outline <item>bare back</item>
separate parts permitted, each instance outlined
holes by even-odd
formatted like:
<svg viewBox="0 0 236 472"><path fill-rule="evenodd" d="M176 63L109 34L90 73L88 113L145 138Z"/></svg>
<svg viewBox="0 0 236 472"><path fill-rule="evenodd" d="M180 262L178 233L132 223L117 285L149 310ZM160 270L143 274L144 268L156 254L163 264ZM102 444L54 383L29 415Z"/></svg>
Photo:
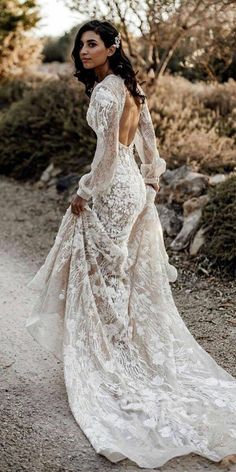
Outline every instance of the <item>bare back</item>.
<svg viewBox="0 0 236 472"><path fill-rule="evenodd" d="M124 108L122 114L120 121L119 130L119 141L126 146L129 146L132 142L134 138L138 125L140 116L141 104L138 99L137 99L130 94L129 90L126 90L126 96Z"/></svg>

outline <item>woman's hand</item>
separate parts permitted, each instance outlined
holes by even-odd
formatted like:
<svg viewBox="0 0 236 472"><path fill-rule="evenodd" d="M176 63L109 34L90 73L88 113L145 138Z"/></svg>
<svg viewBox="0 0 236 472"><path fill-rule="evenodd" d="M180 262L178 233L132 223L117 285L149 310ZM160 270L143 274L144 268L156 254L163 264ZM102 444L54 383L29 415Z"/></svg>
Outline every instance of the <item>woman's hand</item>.
<svg viewBox="0 0 236 472"><path fill-rule="evenodd" d="M160 189L160 185L157 183L153 184L147 184L145 185L149 185L153 187L156 192L158 192Z"/></svg>
<svg viewBox="0 0 236 472"><path fill-rule="evenodd" d="M87 200L84 199L78 195L76 195L71 202L71 209L72 213L78 216L80 216L81 212L84 211L85 203L86 205Z"/></svg>

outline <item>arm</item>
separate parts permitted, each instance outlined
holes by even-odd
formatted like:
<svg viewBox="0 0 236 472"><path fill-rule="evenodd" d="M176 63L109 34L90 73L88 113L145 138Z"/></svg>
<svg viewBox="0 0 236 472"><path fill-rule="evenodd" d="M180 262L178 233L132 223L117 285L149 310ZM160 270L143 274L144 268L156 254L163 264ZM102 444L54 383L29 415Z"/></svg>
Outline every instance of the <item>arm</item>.
<svg viewBox="0 0 236 472"><path fill-rule="evenodd" d="M140 118L135 140L135 144L140 158L142 162L140 169L145 182L152 184L158 183L160 175L165 172L166 168L166 163L164 159L160 158L158 150L156 144L156 138L154 129L152 121L147 102L147 99L143 104L141 109Z"/></svg>
<svg viewBox="0 0 236 472"><path fill-rule="evenodd" d="M117 161L118 153L119 120L118 101L114 93L105 86L98 86L97 90L94 91L94 95L90 105L91 115L91 119L89 123L94 130L97 136L97 144L90 172L82 176L79 182L79 187L76 194L87 200L92 196L104 191L107 190L112 181Z"/></svg>

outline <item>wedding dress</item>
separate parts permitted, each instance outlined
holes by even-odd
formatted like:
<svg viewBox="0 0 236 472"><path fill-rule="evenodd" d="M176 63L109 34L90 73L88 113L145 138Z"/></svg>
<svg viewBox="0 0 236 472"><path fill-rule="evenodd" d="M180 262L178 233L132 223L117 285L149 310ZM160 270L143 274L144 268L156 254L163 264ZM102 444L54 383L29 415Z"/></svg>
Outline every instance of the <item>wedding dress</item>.
<svg viewBox="0 0 236 472"><path fill-rule="evenodd" d="M154 129L146 100L141 109L139 123L133 142L128 147L119 142L119 122L125 102L126 88L121 77L111 74L94 86L87 114L87 122L97 134L97 145L90 172L80 179L78 193L87 200L84 210L78 218L69 207L64 216L54 243L43 265L29 284L31 288L40 290L35 308L26 323L27 329L42 346L63 361L65 382L70 408L78 424L96 451L115 463L127 457L142 468L157 468L173 457L194 453L219 462L225 455L236 454L236 379L219 366L211 356L196 342L179 314L173 299L170 284L178 278L176 268L169 263L164 244L162 230L154 200L156 192L148 183L156 182L167 166L157 151ZM141 160L140 169L134 158L134 146Z"/></svg>

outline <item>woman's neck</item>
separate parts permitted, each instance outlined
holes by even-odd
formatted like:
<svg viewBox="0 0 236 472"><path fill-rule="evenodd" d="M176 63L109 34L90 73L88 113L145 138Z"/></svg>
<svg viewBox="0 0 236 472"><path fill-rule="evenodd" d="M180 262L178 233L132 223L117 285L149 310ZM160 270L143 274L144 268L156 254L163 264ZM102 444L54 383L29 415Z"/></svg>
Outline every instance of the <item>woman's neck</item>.
<svg viewBox="0 0 236 472"><path fill-rule="evenodd" d="M96 80L97 82L101 82L107 75L113 74L113 71L108 67L104 68L104 67L101 69L95 69L95 74Z"/></svg>

